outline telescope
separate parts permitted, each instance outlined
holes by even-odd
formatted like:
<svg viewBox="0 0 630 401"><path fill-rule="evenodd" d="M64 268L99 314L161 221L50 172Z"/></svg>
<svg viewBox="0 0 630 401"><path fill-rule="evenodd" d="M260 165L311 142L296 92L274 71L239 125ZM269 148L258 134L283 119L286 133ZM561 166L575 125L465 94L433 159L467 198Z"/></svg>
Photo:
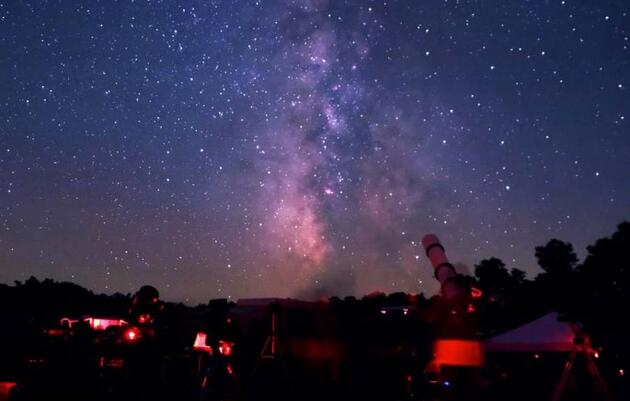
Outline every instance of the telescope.
<svg viewBox="0 0 630 401"><path fill-rule="evenodd" d="M431 263L434 269L435 277L439 282L441 286L441 295L448 300L452 300L461 299L467 296L469 292L461 281L454 267L449 261L445 253L445 249L440 242L437 236L433 234L428 234L421 240L427 256Z"/></svg>
<svg viewBox="0 0 630 401"><path fill-rule="evenodd" d="M441 295L450 305L450 313L446 316L441 316L442 326L439 331L439 335L433 346L433 352L434 358L427 367L427 371L437 373L441 372L443 367L454 368L477 368L483 366L483 351L480 342L475 338L474 323L468 307L468 302L471 294L469 289L448 259L443 246L436 235L428 234L423 237L422 242L425 252L433 267L436 278L441 286Z"/></svg>

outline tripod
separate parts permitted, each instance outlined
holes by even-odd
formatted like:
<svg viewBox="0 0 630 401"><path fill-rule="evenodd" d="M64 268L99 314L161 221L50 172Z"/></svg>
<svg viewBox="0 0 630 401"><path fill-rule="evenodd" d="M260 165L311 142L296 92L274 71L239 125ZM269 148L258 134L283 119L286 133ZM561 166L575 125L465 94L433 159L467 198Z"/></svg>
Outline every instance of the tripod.
<svg viewBox="0 0 630 401"><path fill-rule="evenodd" d="M611 398L604 381L593 359L589 339L581 337L576 337L574 347L570 354L568 359L564 366L563 372L559 381L555 389L552 401L560 401L563 395L565 394L570 375L575 365L576 357L579 355L583 356L588 374L594 379L596 387L603 397L603 400L610 401Z"/></svg>

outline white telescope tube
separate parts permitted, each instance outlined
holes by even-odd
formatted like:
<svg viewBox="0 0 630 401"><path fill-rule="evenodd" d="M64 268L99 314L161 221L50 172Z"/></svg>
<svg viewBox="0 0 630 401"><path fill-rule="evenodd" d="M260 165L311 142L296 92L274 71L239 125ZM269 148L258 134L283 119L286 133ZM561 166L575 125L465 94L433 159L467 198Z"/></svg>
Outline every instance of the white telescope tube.
<svg viewBox="0 0 630 401"><path fill-rule="evenodd" d="M449 261L445 253L444 247L441 244L437 236L433 234L428 234L422 238L422 243L428 257L434 269L436 279L440 282L442 296L449 300L466 295L466 290L457 279L457 274L454 267Z"/></svg>

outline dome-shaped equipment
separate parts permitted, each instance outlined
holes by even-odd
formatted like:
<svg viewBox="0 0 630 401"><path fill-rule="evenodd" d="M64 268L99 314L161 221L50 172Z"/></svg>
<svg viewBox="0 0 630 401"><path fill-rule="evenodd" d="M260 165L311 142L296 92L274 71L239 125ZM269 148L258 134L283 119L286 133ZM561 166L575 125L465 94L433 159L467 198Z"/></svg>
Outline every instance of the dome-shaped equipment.
<svg viewBox="0 0 630 401"><path fill-rule="evenodd" d="M159 294L158 290L154 287L149 285L143 285L134 296L134 303L149 304L153 304L159 302Z"/></svg>

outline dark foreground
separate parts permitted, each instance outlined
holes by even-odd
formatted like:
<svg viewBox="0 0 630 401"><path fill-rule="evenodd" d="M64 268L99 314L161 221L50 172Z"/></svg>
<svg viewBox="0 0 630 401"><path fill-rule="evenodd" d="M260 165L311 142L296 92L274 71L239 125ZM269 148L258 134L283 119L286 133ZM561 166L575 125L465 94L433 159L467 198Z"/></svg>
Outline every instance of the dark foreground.
<svg viewBox="0 0 630 401"><path fill-rule="evenodd" d="M473 368L444 366L437 370L431 368L435 332L410 306L379 308L353 308L351 316L341 311L331 314L329 304L266 300L234 305L219 302L199 317L170 322L168 318L138 324L90 317L42 329L5 334L2 346L0 400L134 400L188 400L192 401L247 400L305 400L552 400L569 355L565 352L530 352L486 354L483 366ZM600 392L584 358L578 355L562 393L561 400L623 400L627 386L625 372L608 372L604 358L597 360L609 392L608 396ZM129 320L146 321L142 314L132 314Z"/></svg>

